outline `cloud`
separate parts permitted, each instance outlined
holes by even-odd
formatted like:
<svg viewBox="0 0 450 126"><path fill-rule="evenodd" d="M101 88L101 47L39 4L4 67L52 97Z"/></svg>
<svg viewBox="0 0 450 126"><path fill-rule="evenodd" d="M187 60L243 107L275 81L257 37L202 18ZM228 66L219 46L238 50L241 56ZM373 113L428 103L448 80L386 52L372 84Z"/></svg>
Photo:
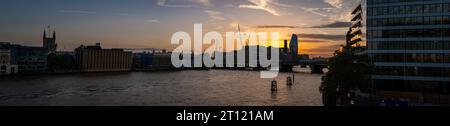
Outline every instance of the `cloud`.
<svg viewBox="0 0 450 126"><path fill-rule="evenodd" d="M95 14L96 12L87 11L79 10L61 10L58 12L64 13L79 14Z"/></svg>
<svg viewBox="0 0 450 126"><path fill-rule="evenodd" d="M196 7L200 5L198 4L205 6L209 6L210 4L210 0L158 0L157 3L158 6L166 7L179 8L185 8Z"/></svg>
<svg viewBox="0 0 450 126"><path fill-rule="evenodd" d="M271 0L247 0L252 3L254 4L252 5L239 5L239 8L245 8L250 9L263 10L275 16L280 16L280 13L273 8L273 7L268 4L269 3L267 2Z"/></svg>
<svg viewBox="0 0 450 126"><path fill-rule="evenodd" d="M328 17L328 13L332 11L331 10L334 8L309 8L301 7L301 9L307 12L318 15L324 17Z"/></svg>
<svg viewBox="0 0 450 126"><path fill-rule="evenodd" d="M139 15L128 13L114 13L114 14L122 16L137 16Z"/></svg>
<svg viewBox="0 0 450 126"><path fill-rule="evenodd" d="M345 22L338 21L328 24L316 26L310 27L311 28L346 28L350 26L351 24L351 22Z"/></svg>
<svg viewBox="0 0 450 126"><path fill-rule="evenodd" d="M297 34L299 37L300 38L318 39L324 40L339 41L344 41L345 39L345 35L337 35L321 34Z"/></svg>
<svg viewBox="0 0 450 126"><path fill-rule="evenodd" d="M225 5L224 6L224 7L231 8L235 7L234 6L233 4L227 4Z"/></svg>
<svg viewBox="0 0 450 126"><path fill-rule="evenodd" d="M244 31L250 29L251 29L251 27L244 24L240 24L239 22L232 21L234 22L230 22L229 25L229 26L232 30L236 30L240 29L242 33L243 32L251 32L249 31Z"/></svg>
<svg viewBox="0 0 450 126"><path fill-rule="evenodd" d="M340 21L342 22L349 21L351 17L350 12L357 4L361 2L361 0L322 0L322 3L329 7L318 8L302 7L296 7L302 9L303 11L323 17L323 19L321 20L332 21ZM293 6L285 5L283 6L290 7L295 7L297 6Z"/></svg>
<svg viewBox="0 0 450 126"><path fill-rule="evenodd" d="M323 46L322 46L315 48L308 49L304 49L303 51L317 53L325 53L334 52L334 51L339 49L342 46L338 44L335 45Z"/></svg>
<svg viewBox="0 0 450 126"><path fill-rule="evenodd" d="M329 15L325 14L331 12L333 8L310 8L299 6L287 4L281 3L277 1L279 0L267 0L267 2L280 7L287 8L299 8L303 10L304 11L314 14L321 16L326 17Z"/></svg>
<svg viewBox="0 0 450 126"><path fill-rule="evenodd" d="M344 4L343 5L343 0L324 0L324 2L336 8L342 8Z"/></svg>
<svg viewBox="0 0 450 126"><path fill-rule="evenodd" d="M213 20L218 20L222 21L225 20L225 17L223 17L221 12L210 10L205 10L204 12L208 14L209 18Z"/></svg>
<svg viewBox="0 0 450 126"><path fill-rule="evenodd" d="M150 19L148 20L147 21L147 22L152 23L160 23L160 21L155 19Z"/></svg>
<svg viewBox="0 0 450 126"><path fill-rule="evenodd" d="M219 30L221 30L225 27L221 26L218 26L214 29Z"/></svg>
<svg viewBox="0 0 450 126"><path fill-rule="evenodd" d="M267 2L273 4L277 6L288 8L290 8L294 7L294 8L299 6L296 6L285 4L278 2L276 1L278 0L267 0Z"/></svg>
<svg viewBox="0 0 450 126"><path fill-rule="evenodd" d="M294 13L292 12L280 12L279 10L290 8L295 8L300 9L304 11L327 18L329 20L336 20L343 21L347 20L349 16L348 12L359 0L322 0L322 4L323 3L332 7L316 8L311 8L298 5L287 4L279 2L282 0L247 0L253 4L254 5L239 5L239 8L245 8L250 9L263 10L271 14L276 16L287 15L291 15Z"/></svg>
<svg viewBox="0 0 450 126"><path fill-rule="evenodd" d="M253 28L270 29L275 28L288 28L289 29L298 28L298 26L293 26L279 25L261 25L259 26L254 26Z"/></svg>
<svg viewBox="0 0 450 126"><path fill-rule="evenodd" d="M341 21L349 21L351 17L350 13L357 5L361 3L361 0L324 0L324 4L325 3L329 5L334 8L332 12L329 16L329 19Z"/></svg>
<svg viewBox="0 0 450 126"><path fill-rule="evenodd" d="M333 41L326 40L312 39L300 39L299 42L302 43L330 43Z"/></svg>

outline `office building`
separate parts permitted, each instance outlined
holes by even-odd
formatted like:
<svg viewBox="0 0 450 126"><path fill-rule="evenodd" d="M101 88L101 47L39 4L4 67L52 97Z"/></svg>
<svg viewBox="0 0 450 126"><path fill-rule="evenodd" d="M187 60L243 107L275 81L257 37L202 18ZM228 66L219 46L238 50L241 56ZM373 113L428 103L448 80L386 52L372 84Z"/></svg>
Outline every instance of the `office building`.
<svg viewBox="0 0 450 126"><path fill-rule="evenodd" d="M84 46L82 45L76 49L75 50L75 57L77 64L78 68L83 72L105 72L126 71L130 71L132 67L133 57L132 52L127 52L122 49L102 49L99 43L93 46Z"/></svg>
<svg viewBox="0 0 450 126"><path fill-rule="evenodd" d="M44 48L40 47L35 47L25 46L15 45L11 48L14 48L18 52L14 55L17 55L16 61L18 65L18 69L20 74L29 74L42 73L46 71L47 67L47 62L48 50Z"/></svg>
<svg viewBox="0 0 450 126"><path fill-rule="evenodd" d="M371 58L375 66L375 72L372 78L377 90L377 95L385 99L394 99L403 100L413 103L450 104L449 92L450 88L450 0L367 0L367 41L369 52L369 58Z"/></svg>
<svg viewBox="0 0 450 126"><path fill-rule="evenodd" d="M136 69L144 69L149 68L153 65L154 53L151 53L146 52L142 53L134 53L133 56L133 68Z"/></svg>
<svg viewBox="0 0 450 126"><path fill-rule="evenodd" d="M14 74L18 73L18 67L15 62L14 56L14 52L16 52L11 48L11 44L10 43L2 42L0 44L0 75L7 75Z"/></svg>
<svg viewBox="0 0 450 126"><path fill-rule="evenodd" d="M352 16L351 21L351 25L346 35L346 44L348 47L352 47L356 48L360 47L364 47L366 44L364 40L363 32L364 24L364 18L363 20L364 14L361 3L360 5L359 3L358 6L353 10L351 14Z"/></svg>

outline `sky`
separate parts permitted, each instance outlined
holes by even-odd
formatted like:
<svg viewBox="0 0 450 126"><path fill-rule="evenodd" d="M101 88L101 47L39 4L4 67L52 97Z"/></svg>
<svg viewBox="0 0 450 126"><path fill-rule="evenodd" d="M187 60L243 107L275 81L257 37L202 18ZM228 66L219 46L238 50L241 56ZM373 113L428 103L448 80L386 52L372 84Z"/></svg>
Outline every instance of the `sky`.
<svg viewBox="0 0 450 126"><path fill-rule="evenodd" d="M175 32L184 31L193 34L194 30L194 24L203 24L203 32L217 31L221 33L238 31L238 23L242 32L281 32L281 40L289 39L292 34L299 34L300 48L300 53L315 56L330 56L341 45L345 43L345 34L348 29L350 17L349 13L360 0L0 0L0 42L12 42L16 44L35 46L41 46L43 30L49 25L51 30L56 30L57 36L58 50L70 51L82 44L89 45L99 42L106 48L158 48L171 50L178 46L170 44L171 38Z"/></svg>

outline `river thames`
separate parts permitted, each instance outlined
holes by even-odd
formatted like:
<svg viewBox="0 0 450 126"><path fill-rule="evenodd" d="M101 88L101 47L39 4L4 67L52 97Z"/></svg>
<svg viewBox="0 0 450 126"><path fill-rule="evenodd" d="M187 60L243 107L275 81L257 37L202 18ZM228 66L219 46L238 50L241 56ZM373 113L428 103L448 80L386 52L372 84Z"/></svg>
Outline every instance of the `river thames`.
<svg viewBox="0 0 450 126"><path fill-rule="evenodd" d="M291 76L293 73L281 73L276 79L278 82L278 90L275 94L270 91L270 85L271 79L260 79L258 71L209 70L196 70L165 72L141 72L119 73L98 73L80 74L50 75L7 77L0 78L0 105L5 106L96 106L322 106L322 97L319 91L322 75L318 74L311 74L300 68L295 74L295 83L291 86L286 86L286 77Z"/></svg>

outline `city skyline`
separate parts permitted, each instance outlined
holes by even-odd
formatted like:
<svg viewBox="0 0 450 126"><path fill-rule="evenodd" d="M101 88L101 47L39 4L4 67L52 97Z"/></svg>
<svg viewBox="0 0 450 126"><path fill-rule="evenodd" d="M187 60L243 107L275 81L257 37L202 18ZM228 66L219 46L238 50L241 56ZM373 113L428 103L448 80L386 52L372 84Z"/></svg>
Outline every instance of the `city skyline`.
<svg viewBox="0 0 450 126"><path fill-rule="evenodd" d="M331 56L338 46L345 43L345 35L348 26L349 10L355 7L355 2L360 0L303 0L299 1L287 0L235 0L229 1L207 0L139 0L129 1L111 0L107 1L97 0L68 1L52 0L47 0L36 2L32 2L28 0L16 0L12 1L3 1L0 5L4 19L0 21L0 41L11 42L18 44L37 46L41 44L43 30L49 25L58 33L58 50L72 50L82 44L87 45L99 42L109 48L162 48L172 50L175 46L170 45L171 35L179 30L193 33L193 24L202 23L204 28L203 32L216 31L223 33L230 31L237 32L237 24L239 24L242 32L265 32L272 31L281 33L281 39L290 39L291 34L299 34L300 48L302 54L306 53L315 56Z"/></svg>

